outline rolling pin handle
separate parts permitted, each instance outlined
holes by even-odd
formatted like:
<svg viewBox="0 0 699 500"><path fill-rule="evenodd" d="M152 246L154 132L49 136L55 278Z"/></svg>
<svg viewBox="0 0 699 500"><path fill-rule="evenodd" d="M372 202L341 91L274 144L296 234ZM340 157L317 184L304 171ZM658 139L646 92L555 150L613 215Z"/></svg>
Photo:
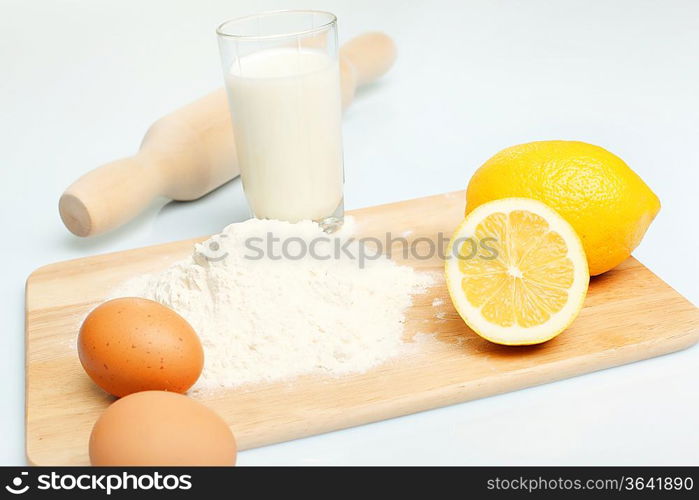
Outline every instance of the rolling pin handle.
<svg viewBox="0 0 699 500"><path fill-rule="evenodd" d="M153 161L142 152L134 156L111 162L85 174L74 183L64 192L59 201L59 213L64 224L75 235L84 237L97 235L126 223L150 205L155 198L161 195L160 183L157 177L158 169L146 164Z"/></svg>
<svg viewBox="0 0 699 500"><path fill-rule="evenodd" d="M340 57L348 61L353 68L357 86L364 85L377 79L388 71L395 62L397 55L396 45L389 35L379 32L371 32L356 37L350 40L340 48Z"/></svg>

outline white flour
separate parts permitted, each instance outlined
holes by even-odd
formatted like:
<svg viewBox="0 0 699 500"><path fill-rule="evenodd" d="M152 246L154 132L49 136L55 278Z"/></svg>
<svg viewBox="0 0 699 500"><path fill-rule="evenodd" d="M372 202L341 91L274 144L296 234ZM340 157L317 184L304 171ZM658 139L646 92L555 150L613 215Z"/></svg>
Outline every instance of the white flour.
<svg viewBox="0 0 699 500"><path fill-rule="evenodd" d="M159 273L144 276L123 285L114 296L139 296L155 300L175 310L187 319L200 336L205 350L205 369L194 390L203 390L291 378L298 375L316 372L334 376L365 371L401 352L404 312L411 302L411 294L423 292L432 280L428 275L418 273L409 267L399 266L384 257L362 263L344 254L335 255L336 243L345 241L348 228L329 238L316 224L306 221L295 224L277 221L253 219L242 223L230 225L220 234L195 247L192 257ZM302 258L271 260L286 246L288 256L297 257L304 244L308 250L311 241L316 241L313 248L316 256L333 256L326 260L311 257L308 252ZM361 244L355 241L347 247L355 257L359 255ZM268 252L269 234L279 239L271 244L275 253Z"/></svg>

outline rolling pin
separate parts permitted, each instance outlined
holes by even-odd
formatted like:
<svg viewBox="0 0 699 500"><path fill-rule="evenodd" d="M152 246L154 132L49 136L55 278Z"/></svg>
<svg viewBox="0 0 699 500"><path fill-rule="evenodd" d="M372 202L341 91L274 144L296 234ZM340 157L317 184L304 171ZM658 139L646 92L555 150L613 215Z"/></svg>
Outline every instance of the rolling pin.
<svg viewBox="0 0 699 500"><path fill-rule="evenodd" d="M225 89L221 88L157 120L146 133L137 154L107 164L90 171L68 187L59 200L59 212L64 225L75 235L85 237L100 234L126 223L145 209L156 197L166 197L173 200L188 201L197 199L239 175L232 127ZM375 80L391 68L396 56L395 46L390 37L381 33L367 33L351 40L340 48L340 61L343 109L351 102L357 87Z"/></svg>

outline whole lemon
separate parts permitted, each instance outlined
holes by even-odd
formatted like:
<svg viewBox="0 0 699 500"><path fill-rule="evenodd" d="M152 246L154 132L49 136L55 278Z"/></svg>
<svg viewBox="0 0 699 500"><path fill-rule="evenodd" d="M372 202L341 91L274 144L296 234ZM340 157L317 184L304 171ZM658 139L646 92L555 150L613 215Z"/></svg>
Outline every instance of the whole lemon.
<svg viewBox="0 0 699 500"><path fill-rule="evenodd" d="M469 183L466 194L466 215L482 204L496 199L512 197L532 198L543 202L555 210L574 227L582 241L591 275L602 274L625 260L638 245L660 208L660 200L636 173L621 159L603 148L582 142L556 140L533 142L514 146L504 149L491 158L476 171Z"/></svg>

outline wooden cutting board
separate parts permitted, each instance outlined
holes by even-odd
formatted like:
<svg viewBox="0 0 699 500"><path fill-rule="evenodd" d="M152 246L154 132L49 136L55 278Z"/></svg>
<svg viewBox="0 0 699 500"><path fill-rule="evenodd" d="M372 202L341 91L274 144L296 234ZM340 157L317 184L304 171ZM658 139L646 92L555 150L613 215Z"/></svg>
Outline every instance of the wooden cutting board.
<svg viewBox="0 0 699 500"><path fill-rule="evenodd" d="M481 339L465 326L452 306L441 274L442 262L437 255L431 259L402 261L419 269L435 273L438 282L425 294L416 296L407 316L405 339L417 346L411 353L364 374L339 378L303 377L288 383L269 384L197 397L228 421L241 448L245 449L362 424L540 384L680 350L699 340L699 310L632 257L615 269L592 280L584 309L571 327L556 339L535 347L501 347ZM188 255L197 239L57 263L40 268L28 278L26 292L26 440L29 462L40 465L88 465L87 444L92 425L113 398L98 389L81 369L74 343L84 315L107 296L114 286L133 276L162 269ZM411 241L426 237L434 239L441 232L448 237L462 218L464 195L458 192L353 211L359 236L405 235ZM429 250L423 239L416 243L420 256Z"/></svg>

